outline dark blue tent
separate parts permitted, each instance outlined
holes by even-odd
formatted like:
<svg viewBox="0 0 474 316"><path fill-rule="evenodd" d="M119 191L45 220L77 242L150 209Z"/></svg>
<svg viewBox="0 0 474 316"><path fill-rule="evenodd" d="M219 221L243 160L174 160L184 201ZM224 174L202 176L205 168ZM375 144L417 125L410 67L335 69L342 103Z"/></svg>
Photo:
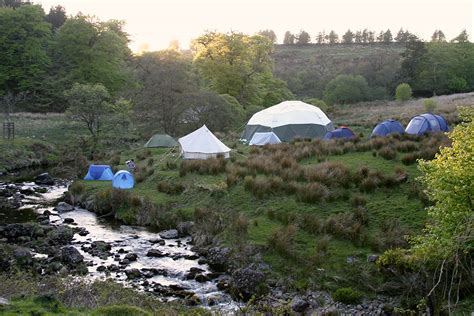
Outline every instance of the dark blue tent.
<svg viewBox="0 0 474 316"><path fill-rule="evenodd" d="M326 133L323 139L327 140L332 139L340 138L347 139L355 138L356 136L351 129L350 129L346 127L341 127L336 129L335 129Z"/></svg>
<svg viewBox="0 0 474 316"><path fill-rule="evenodd" d="M112 180L114 176L111 167L108 165L90 165L89 168L87 175L84 178L84 180L95 180L110 181Z"/></svg>
<svg viewBox="0 0 474 316"><path fill-rule="evenodd" d="M376 125L372 132L371 137L378 136L386 136L395 133L402 134L406 131L405 130L401 123L395 120L391 119L384 121Z"/></svg>
<svg viewBox="0 0 474 316"><path fill-rule="evenodd" d="M134 186L134 179L133 175L129 172L125 170L119 170L114 176L112 183L113 188L122 189L132 189Z"/></svg>
<svg viewBox="0 0 474 316"><path fill-rule="evenodd" d="M406 128L405 132L408 134L421 135L425 133L432 132L439 132L443 131L445 132L449 131L448 125L446 121L442 116L429 113L426 113L421 115L413 117Z"/></svg>

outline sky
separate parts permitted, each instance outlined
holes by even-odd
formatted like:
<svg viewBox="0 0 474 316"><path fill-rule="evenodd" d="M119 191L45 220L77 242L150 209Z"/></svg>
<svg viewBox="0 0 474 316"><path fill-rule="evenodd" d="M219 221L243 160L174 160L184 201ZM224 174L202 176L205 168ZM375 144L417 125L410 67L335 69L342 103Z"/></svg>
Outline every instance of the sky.
<svg viewBox="0 0 474 316"><path fill-rule="evenodd" d="M286 31L297 33L301 30L307 31L311 36L313 42L318 32L334 30L341 36L348 29L357 30L366 28L377 31L390 29L394 35L402 27L424 39L430 39L435 29L441 29L449 40L466 28L470 39L473 42L474 26L474 0L35 0L48 12L50 7L57 5L65 7L68 15L74 15L79 12L97 16L100 20L117 19L126 21L125 29L130 35L130 47L135 53L144 50L158 50L167 48L171 41L177 40L183 49L188 48L191 40L208 31L230 32L235 31L252 34L264 29L273 29L280 44Z"/></svg>

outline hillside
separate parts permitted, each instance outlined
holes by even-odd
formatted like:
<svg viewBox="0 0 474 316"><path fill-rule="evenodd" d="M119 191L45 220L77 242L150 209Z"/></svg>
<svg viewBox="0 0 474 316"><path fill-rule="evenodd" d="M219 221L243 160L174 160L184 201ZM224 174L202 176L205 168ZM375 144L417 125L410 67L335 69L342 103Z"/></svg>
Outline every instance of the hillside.
<svg viewBox="0 0 474 316"><path fill-rule="evenodd" d="M306 45L275 45L274 60L274 74L279 78L286 81L291 91L299 97L314 97L321 98L326 84L332 79L341 73L354 74L360 74L366 78L370 86L388 88L400 66L400 55L404 50L404 44L393 44L349 45L318 45L314 44Z"/></svg>

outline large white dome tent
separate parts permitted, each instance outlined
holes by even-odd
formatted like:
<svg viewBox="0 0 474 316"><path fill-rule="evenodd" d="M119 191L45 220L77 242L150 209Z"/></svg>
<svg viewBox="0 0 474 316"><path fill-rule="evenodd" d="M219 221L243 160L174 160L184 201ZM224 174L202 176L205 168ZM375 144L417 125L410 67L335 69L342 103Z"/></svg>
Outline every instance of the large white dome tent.
<svg viewBox="0 0 474 316"><path fill-rule="evenodd" d="M285 101L254 114L248 122L241 138L246 141L250 141L255 133L260 132L272 132L276 134L281 141L290 141L296 138L322 138L328 131L332 131L334 128L332 123L323 111L317 107L300 101Z"/></svg>
<svg viewBox="0 0 474 316"><path fill-rule="evenodd" d="M205 159L219 155L223 155L225 158L229 158L231 149L224 144L204 125L202 127L189 134L178 139L178 141L181 147L181 154L184 159Z"/></svg>

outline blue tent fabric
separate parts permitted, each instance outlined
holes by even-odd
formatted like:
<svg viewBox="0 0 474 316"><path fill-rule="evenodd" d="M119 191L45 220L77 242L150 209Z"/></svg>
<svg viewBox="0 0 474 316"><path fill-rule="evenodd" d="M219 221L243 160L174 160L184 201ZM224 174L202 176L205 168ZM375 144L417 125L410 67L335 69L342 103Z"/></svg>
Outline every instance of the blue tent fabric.
<svg viewBox="0 0 474 316"><path fill-rule="evenodd" d="M434 132L439 132L443 131L446 132L450 130L446 121L442 116L429 113L426 113L421 115L413 117L406 128L405 132L408 134L421 135L425 133Z"/></svg>
<svg viewBox="0 0 474 316"><path fill-rule="evenodd" d="M87 175L84 178L84 180L95 180L106 181L110 181L112 180L114 176L111 167L108 165L90 165L89 168Z"/></svg>
<svg viewBox="0 0 474 316"><path fill-rule="evenodd" d="M326 133L323 139L326 140L339 138L348 139L355 138L356 136L351 129L350 129L346 127L342 127L333 130Z"/></svg>
<svg viewBox="0 0 474 316"><path fill-rule="evenodd" d="M388 136L386 135L397 133L402 134L406 131L405 130L401 123L395 120L391 119L384 121L376 125L372 132L371 137L378 136Z"/></svg>
<svg viewBox="0 0 474 316"><path fill-rule="evenodd" d="M270 144L276 144L281 143L281 141L278 136L274 133L272 132L256 132L252 137L252 138L249 143L249 145L255 145L260 146Z"/></svg>
<svg viewBox="0 0 474 316"><path fill-rule="evenodd" d="M113 188L122 189L132 189L134 186L134 179L133 175L129 172L125 170L120 170L114 175L112 183Z"/></svg>

